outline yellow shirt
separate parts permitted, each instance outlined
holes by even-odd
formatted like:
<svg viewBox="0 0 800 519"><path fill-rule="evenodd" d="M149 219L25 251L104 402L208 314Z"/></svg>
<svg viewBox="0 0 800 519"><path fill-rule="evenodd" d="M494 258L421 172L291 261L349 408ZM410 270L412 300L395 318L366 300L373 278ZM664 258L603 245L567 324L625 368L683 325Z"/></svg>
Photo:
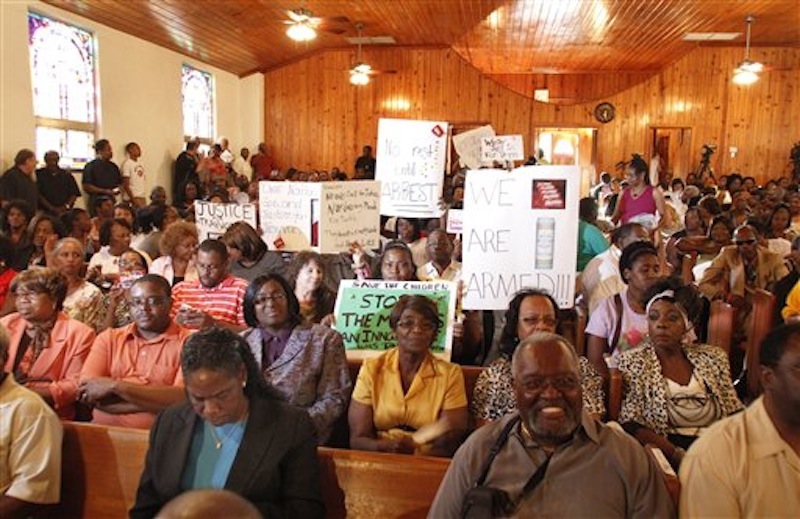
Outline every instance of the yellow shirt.
<svg viewBox="0 0 800 519"><path fill-rule="evenodd" d="M800 508L800 457L779 435L765 409L762 396L743 412L715 423L692 445L681 465L680 518L708 517L796 517Z"/></svg>
<svg viewBox="0 0 800 519"><path fill-rule="evenodd" d="M399 353L396 347L375 358L366 359L361 367L352 397L357 402L372 407L374 425L379 434L400 427L409 427L416 430L425 425L436 421L442 411L467 407L464 379L460 366L438 359L429 353L421 365L411 384L407 393L403 394L399 365Z"/></svg>
<svg viewBox="0 0 800 519"><path fill-rule="evenodd" d="M792 317L800 316L800 283L796 283L787 296L786 301L786 305L782 310L782 316L785 322Z"/></svg>

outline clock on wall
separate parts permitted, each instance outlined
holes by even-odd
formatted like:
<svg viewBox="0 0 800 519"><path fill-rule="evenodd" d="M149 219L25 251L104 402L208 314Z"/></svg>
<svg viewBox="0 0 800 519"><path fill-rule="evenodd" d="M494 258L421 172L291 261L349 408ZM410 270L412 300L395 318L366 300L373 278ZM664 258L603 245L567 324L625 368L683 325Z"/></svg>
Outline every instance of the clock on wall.
<svg viewBox="0 0 800 519"><path fill-rule="evenodd" d="M594 112L595 117L599 122L603 123L607 123L613 120L615 116L616 111L614 105L608 102L604 102L599 104L595 107Z"/></svg>

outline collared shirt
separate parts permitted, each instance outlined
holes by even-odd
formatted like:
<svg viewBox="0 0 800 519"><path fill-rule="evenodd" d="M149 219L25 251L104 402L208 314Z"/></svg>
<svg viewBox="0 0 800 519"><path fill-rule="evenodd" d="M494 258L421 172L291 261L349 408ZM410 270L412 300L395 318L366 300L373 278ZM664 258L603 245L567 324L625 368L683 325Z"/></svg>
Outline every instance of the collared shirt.
<svg viewBox="0 0 800 519"><path fill-rule="evenodd" d="M461 263L454 260L452 260L440 275L433 262L428 262L421 266L417 270L417 277L422 281L440 280L439 279L457 282L461 279L462 269Z"/></svg>
<svg viewBox="0 0 800 519"><path fill-rule="evenodd" d="M513 517L617 517L666 518L675 517L675 511L658 467L637 441L620 430L597 422L584 412L579 427L570 441L558 447L551 457L542 482L526 495L521 495L526 483L547 458L546 451L523 437L517 424L492 463L484 485L505 491L513 501L521 500ZM474 432L456 453L429 511L429 518L460 518L464 496L474 485L489 451L508 421L519 415L515 412Z"/></svg>
<svg viewBox="0 0 800 519"><path fill-rule="evenodd" d="M108 329L98 335L81 371L81 380L105 377L145 386L183 386L183 379L180 367L180 353L184 341L192 332L171 321L167 329L155 338L148 340L139 335L135 323L121 328ZM121 414L111 414L95 409L93 413L93 422L98 424L147 429L151 426L156 414L145 412Z"/></svg>
<svg viewBox="0 0 800 519"><path fill-rule="evenodd" d="M376 430L380 433L396 428L411 428L416 430L427 424L435 422L443 410L450 410L466 407L467 403L463 374L459 366L439 359L429 353L420 366L407 392L403 391L399 366L399 349L393 348L377 357L365 360L359 372L352 399L373 409L373 419Z"/></svg>
<svg viewBox="0 0 800 519"><path fill-rule="evenodd" d="M800 508L800 457L779 434L765 408L762 396L743 412L716 423L694 443L682 462L680 472L681 485L680 517L796 517Z"/></svg>
<svg viewBox="0 0 800 519"><path fill-rule="evenodd" d="M62 427L57 416L37 394L19 385L10 374L0 384L0 494L31 503L45 504L58 503L60 495Z"/></svg>
<svg viewBox="0 0 800 519"><path fill-rule="evenodd" d="M208 288L204 287L199 280L195 281L184 281L176 285L172 290L173 305L170 317L174 319L181 306L185 304L196 310L209 314L213 319L232 324L246 326L243 311L243 301L248 282L243 279L229 275L214 287Z"/></svg>

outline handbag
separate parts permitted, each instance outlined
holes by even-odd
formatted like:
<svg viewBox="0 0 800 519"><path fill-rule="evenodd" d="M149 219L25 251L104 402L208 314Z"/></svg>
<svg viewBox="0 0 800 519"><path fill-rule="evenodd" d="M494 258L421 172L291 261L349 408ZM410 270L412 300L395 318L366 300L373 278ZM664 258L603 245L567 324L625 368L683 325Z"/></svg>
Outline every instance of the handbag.
<svg viewBox="0 0 800 519"><path fill-rule="evenodd" d="M465 519L485 519L510 516L516 508L518 503L511 499L505 490L484 485L487 476L492 463L502 447L506 442L511 431L521 418L517 415L507 423L491 448L489 454L482 467L481 472L473 487L468 490L464 497L462 504L461 517ZM543 479L550 460L549 456L538 468L526 484L521 494L520 499L535 488Z"/></svg>

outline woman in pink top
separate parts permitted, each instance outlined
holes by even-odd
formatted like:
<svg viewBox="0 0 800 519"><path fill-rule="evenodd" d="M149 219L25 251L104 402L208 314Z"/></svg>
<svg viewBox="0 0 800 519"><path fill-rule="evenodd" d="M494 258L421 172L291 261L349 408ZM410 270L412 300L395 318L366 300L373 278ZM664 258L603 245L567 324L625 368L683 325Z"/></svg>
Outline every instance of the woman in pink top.
<svg viewBox="0 0 800 519"><path fill-rule="evenodd" d="M628 186L622 192L612 219L614 224L625 224L631 222L642 224L651 232L662 225L669 225L666 221L666 208L663 194L649 184L648 165L640 155L634 154L631 161L625 163Z"/></svg>

